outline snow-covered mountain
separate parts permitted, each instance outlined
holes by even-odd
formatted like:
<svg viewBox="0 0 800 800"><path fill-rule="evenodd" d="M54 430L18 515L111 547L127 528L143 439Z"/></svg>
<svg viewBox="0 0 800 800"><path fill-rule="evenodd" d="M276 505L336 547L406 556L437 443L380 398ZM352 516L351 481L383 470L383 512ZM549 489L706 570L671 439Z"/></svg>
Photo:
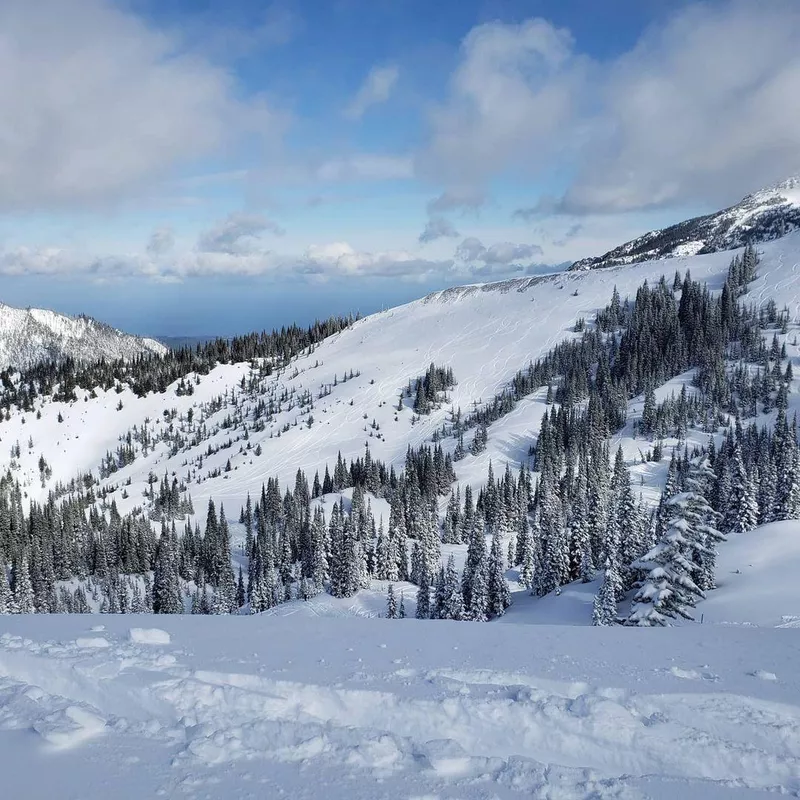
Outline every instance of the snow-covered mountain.
<svg viewBox="0 0 800 800"><path fill-rule="evenodd" d="M368 577L355 594L289 599L256 616L23 614L0 618L0 760L13 796L160 796L288 796L354 800L486 797L641 798L751 798L800 792L800 680L795 666L800 609L795 577L800 566L800 521L785 518L729 535L719 546L715 588L696 603L696 623L680 619L671 631L591 626L593 602L606 578L576 579L537 597L523 587L518 563L504 571L514 604L491 622L386 619L388 579ZM291 492L299 469L309 478L365 453L401 473L408 449L435 442L453 456L459 442L440 433L454 409L485 409L530 363L594 326L616 287L623 301L647 282L678 302L685 290L670 277L687 271L719 298L734 253L712 253L452 289L364 318L298 353L278 369L270 359L243 360L184 375L163 391L137 394L122 382L75 387L75 398L63 402L38 394L25 409L12 406L0 429L8 472L20 485L19 504L31 508L91 484L98 516L150 508L153 484L164 476L184 482L195 507L176 527L207 525L208 500L214 500L230 527L231 566L247 575L246 530L239 510L272 477ZM759 246L759 261L741 303L759 309L769 371L754 361L749 372L761 375L744 428L776 427L775 385L785 381L787 419L800 411L800 230ZM698 404L687 428L643 435L644 397L624 395L624 421L610 434L609 451L620 451L635 496L655 508L668 479L671 457L716 443L718 464L728 419L709 418ZM486 448L454 462L454 489L484 488L490 463L496 477L532 461L543 418L557 407L544 384L489 424ZM433 363L451 368L456 382L440 405L419 416L403 391ZM135 569L103 575L96 571L60 580L62 590L84 591L93 611L118 587L149 585ZM691 369L654 386L654 403L691 402L700 390ZM96 540L97 563L119 549L132 558L127 524L111 523ZM335 503L352 510L352 487L310 499L308 508L331 519ZM376 527L387 531L391 507L385 495L367 494ZM465 567L468 544L441 542L441 562ZM418 587L399 578L391 582L414 617ZM167 573L147 570L151 587ZM721 372L745 368L732 358ZM62 489L79 475L78 489ZM49 526L30 525L46 537Z"/></svg>
<svg viewBox="0 0 800 800"><path fill-rule="evenodd" d="M82 361L92 361L100 359L127 359L144 352L160 354L167 352L167 348L157 341L128 334L86 316L73 317L42 309L21 309L0 303L0 368L24 369L42 361L69 358Z"/></svg>
<svg viewBox="0 0 800 800"><path fill-rule="evenodd" d="M735 205L718 212L690 219L661 230L655 230L617 247L600 256L585 258L575 262L570 269L578 271L610 267L655 259L702 254L734 249L750 243L755 244L773 240L800 226L800 177L795 176L773 186L749 195Z"/></svg>

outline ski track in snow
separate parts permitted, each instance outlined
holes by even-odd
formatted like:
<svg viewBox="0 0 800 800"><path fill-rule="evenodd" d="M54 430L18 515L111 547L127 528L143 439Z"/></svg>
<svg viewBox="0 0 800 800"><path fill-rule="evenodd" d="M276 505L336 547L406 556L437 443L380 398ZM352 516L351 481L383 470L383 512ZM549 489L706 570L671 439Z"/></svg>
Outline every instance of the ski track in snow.
<svg viewBox="0 0 800 800"><path fill-rule="evenodd" d="M146 630L147 636L133 635L125 628L135 617L109 619L106 648L84 647L78 637L64 639L64 631L86 631L86 618L68 617L57 640L47 638L57 628L51 620L12 620L24 632L0 635L0 730L38 738L36 751L45 762L63 751L102 762L139 741L152 742L160 755L151 766L165 792L186 797L251 796L234 788L280 767L283 787L311 782L298 797L449 797L634 798L651 796L642 788L648 781L671 787L680 797L705 798L713 786L734 799L741 790L800 793L800 707L784 699L776 674L759 668L746 670L725 660L727 647L741 647L742 630L716 629L723 647L714 650L715 668L699 667L697 657L710 657L695 629L676 630L661 660L679 659L684 666L661 669L630 651L630 631L615 631L618 646L611 671L596 658L579 661L584 639L556 634L530 637L532 648L540 638L534 669L517 669L530 658L514 658L493 648L512 645L526 629L515 626L485 626L492 650L482 654L481 642L463 637L470 625L266 617L251 621L245 638L236 621L193 617L190 623L159 619L170 631ZM775 653L760 652L762 663L791 663L794 642L769 639ZM339 774L339 785L314 786L314 775ZM422 649L423 625L436 630L437 645ZM591 680L566 678L584 672Z"/></svg>

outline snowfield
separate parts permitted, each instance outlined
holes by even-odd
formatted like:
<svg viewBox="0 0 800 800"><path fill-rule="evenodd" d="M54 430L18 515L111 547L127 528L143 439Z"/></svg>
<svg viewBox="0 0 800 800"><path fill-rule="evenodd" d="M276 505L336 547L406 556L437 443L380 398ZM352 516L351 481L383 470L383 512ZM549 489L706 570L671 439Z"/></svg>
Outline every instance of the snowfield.
<svg viewBox="0 0 800 800"><path fill-rule="evenodd" d="M797 631L709 625L659 630L583 628L298 617L156 617L145 623L159 626L172 643L155 648L129 636L130 616L104 616L106 647L87 647L81 641L90 628L87 617L4 618L0 649L0 739L6 791L12 797L279 797L363 800L441 798L750 798L800 792L800 680L797 670Z"/></svg>

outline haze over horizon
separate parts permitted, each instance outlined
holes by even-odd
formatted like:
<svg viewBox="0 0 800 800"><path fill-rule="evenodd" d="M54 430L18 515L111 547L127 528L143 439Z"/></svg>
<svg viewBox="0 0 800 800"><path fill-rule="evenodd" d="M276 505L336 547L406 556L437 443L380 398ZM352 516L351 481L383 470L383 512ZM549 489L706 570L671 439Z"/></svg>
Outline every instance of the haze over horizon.
<svg viewBox="0 0 800 800"><path fill-rule="evenodd" d="M786 100L800 81L800 5L790 2L623 0L602 6L589 0L463 0L438 3L353 0L200 3L183 0L6 1L0 9L1 94L5 112L0 123L0 269L3 303L90 314L131 332L155 335L224 335L353 311L368 313L453 285L531 274L602 252L648 230L735 203L747 193L779 180L800 168L800 112Z"/></svg>

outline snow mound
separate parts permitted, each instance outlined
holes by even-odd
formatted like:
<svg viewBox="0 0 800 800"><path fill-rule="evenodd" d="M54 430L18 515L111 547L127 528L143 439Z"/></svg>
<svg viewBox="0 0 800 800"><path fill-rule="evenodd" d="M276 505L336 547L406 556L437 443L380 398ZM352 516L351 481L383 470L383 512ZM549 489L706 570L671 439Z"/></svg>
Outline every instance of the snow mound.
<svg viewBox="0 0 800 800"><path fill-rule="evenodd" d="M106 648L110 646L109 641L103 637L80 637L76 639L76 646L80 648Z"/></svg>
<svg viewBox="0 0 800 800"><path fill-rule="evenodd" d="M701 613L705 622L793 628L800 619L800 593L797 588L797 576L800 572L800 521L794 520L767 524L747 533L729 535L727 541L720 545L717 563L717 589L712 592L697 607L698 621Z"/></svg>
<svg viewBox="0 0 800 800"><path fill-rule="evenodd" d="M169 633L159 628L131 628L129 632L129 640L134 643L138 644L155 645L165 645L170 644L171 638Z"/></svg>

